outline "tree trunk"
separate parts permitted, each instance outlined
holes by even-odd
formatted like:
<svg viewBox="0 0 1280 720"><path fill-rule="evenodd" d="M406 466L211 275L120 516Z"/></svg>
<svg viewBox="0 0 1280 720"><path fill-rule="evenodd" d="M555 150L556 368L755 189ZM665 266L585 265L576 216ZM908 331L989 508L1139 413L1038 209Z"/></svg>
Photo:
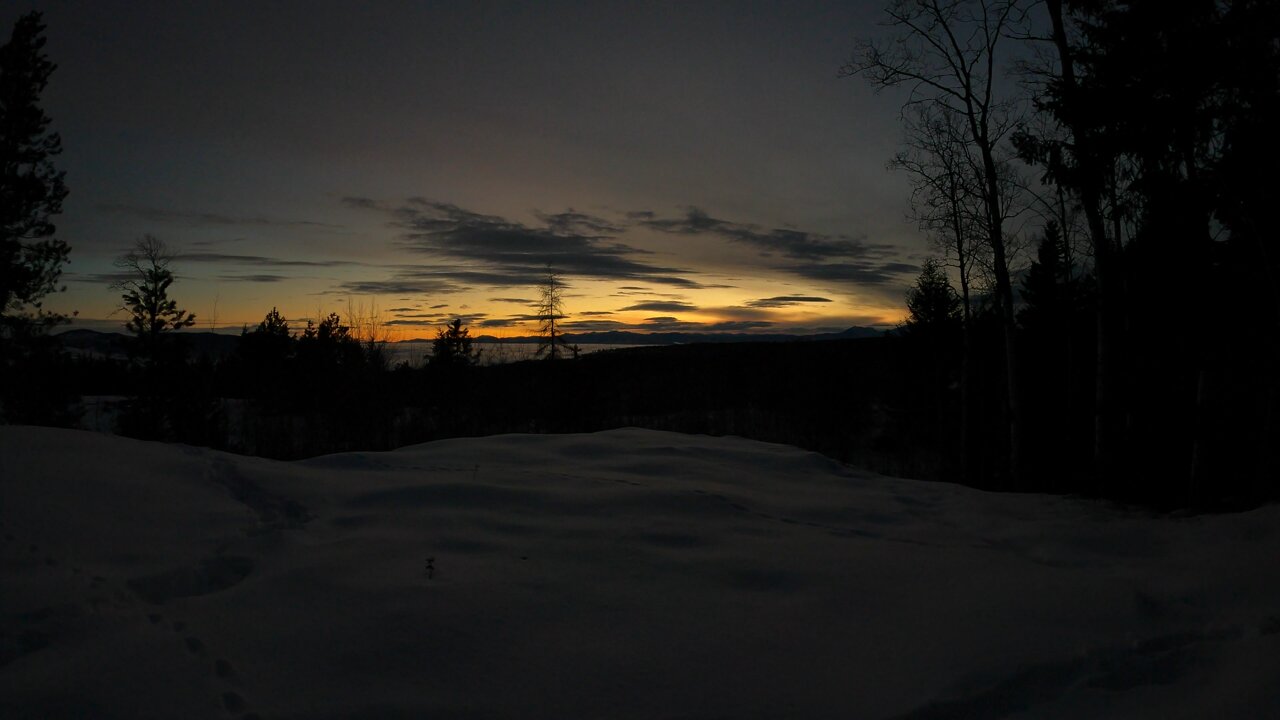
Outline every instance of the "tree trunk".
<svg viewBox="0 0 1280 720"><path fill-rule="evenodd" d="M956 249L963 308L960 395L960 460L961 482L973 486L974 474L971 444L973 435L971 428L973 416L971 408L972 398L972 315L968 267L969 260L965 244L965 234L960 211L960 200L955 186L956 180L954 174L950 178L949 194L952 229Z"/></svg>
<svg viewBox="0 0 1280 720"><path fill-rule="evenodd" d="M992 149L985 135L975 132L982 158L987 188L986 209L988 224L989 242L992 250L997 296L1000 308L1004 340L1006 391L1005 405L1009 436L1008 469L1010 481L1014 489L1023 490L1023 425L1021 411L1018 358L1016 348L1016 324L1011 283L1003 234L1002 212L999 196L999 178Z"/></svg>
<svg viewBox="0 0 1280 720"><path fill-rule="evenodd" d="M1097 283L1096 315L1097 323L1094 416L1094 459L1096 478L1100 490L1111 484L1115 471L1116 408L1114 399L1115 377L1115 321L1116 311L1112 245L1108 239L1101 208L1102 180L1100 164L1091 145L1089 133L1076 122L1067 122L1074 140L1078 178L1077 183L1094 253L1094 270ZM1046 5L1051 18L1053 39L1059 55L1064 104L1071 106L1076 88L1074 64L1066 34L1062 11L1062 0L1047 0Z"/></svg>

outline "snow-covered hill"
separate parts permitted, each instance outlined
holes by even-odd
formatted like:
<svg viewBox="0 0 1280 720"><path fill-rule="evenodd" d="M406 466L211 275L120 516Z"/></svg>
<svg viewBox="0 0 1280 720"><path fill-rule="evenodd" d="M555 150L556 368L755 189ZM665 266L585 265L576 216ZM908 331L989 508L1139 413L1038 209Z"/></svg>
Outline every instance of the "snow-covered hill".
<svg viewBox="0 0 1280 720"><path fill-rule="evenodd" d="M1001 495L867 474L785 446L629 429L585 435L496 437L438 442L387 453L360 453L283 463L73 431L0 426L0 717L524 718L1275 717L1280 706L1280 507L1227 516L1168 519L1057 497Z"/></svg>

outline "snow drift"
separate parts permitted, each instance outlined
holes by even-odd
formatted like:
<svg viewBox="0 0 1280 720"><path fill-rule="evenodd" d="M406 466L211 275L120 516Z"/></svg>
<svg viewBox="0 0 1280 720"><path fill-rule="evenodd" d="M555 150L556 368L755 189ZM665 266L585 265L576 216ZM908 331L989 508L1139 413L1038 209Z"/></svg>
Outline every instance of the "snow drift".
<svg viewBox="0 0 1280 720"><path fill-rule="evenodd" d="M284 463L74 431L0 426L0 562L0 717L530 718L1230 717L1276 716L1280 707L1280 508L1235 515L1170 519L1059 497L997 494L876 476L783 445L628 429L585 435L495 437L437 442L386 453L355 453Z"/></svg>

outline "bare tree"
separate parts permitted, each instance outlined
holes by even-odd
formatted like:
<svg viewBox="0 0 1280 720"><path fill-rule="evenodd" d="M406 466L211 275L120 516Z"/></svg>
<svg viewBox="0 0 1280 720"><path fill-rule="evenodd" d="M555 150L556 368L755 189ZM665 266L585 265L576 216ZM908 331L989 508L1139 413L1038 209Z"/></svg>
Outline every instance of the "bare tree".
<svg viewBox="0 0 1280 720"><path fill-rule="evenodd" d="M543 337L536 352L539 357L545 356L548 360L556 360L566 352L563 334L557 327L557 321L564 318L563 293L564 284L558 273L548 266L543 280L539 288L539 299L537 308L539 324L539 334Z"/></svg>
<svg viewBox="0 0 1280 720"><path fill-rule="evenodd" d="M958 275L962 315L961 329L960 436L960 466L964 482L973 481L971 438L974 369L972 346L972 296L973 274L978 267L989 263L979 261L985 250L979 218L983 212L980 177L970 147L965 141L965 128L960 118L945 108L922 104L913 106L911 114L907 116L905 148L890 162L890 167L907 172L912 186L911 207L912 217L942 251L946 260Z"/></svg>
<svg viewBox="0 0 1280 720"><path fill-rule="evenodd" d="M346 300L347 311L346 318L349 335L359 343L363 351L365 360L371 367L385 370L390 368L390 356L385 347L391 341L392 337L376 297L369 298L367 306L365 300L358 301L348 296Z"/></svg>
<svg viewBox="0 0 1280 720"><path fill-rule="evenodd" d="M896 34L889 42L865 42L860 45L856 56L843 70L844 75L861 75L878 88L905 86L912 90L906 106L921 105L957 122L975 169L974 188L980 201L980 211L974 219L983 228L995 282L995 289L1004 331L1006 389L1005 400L1009 430L1009 472L1015 484L1021 485L1023 432L1019 394L1017 354L1015 344L1016 322L1010 273L1010 251L1005 223L1010 214L1009 165L1005 159L1004 141L1018 121L1017 103L999 95L997 75L1002 66L1000 43L1010 31L1024 22L1026 0L894 0L887 9L888 25Z"/></svg>
<svg viewBox="0 0 1280 720"><path fill-rule="evenodd" d="M977 257L984 252L985 246L977 219L983 211L981 194L973 158L965 141L965 131L957 117L945 109L918 104L907 119L905 147L889 164L891 168L907 172L912 188L911 217L939 248L958 275L965 322L969 322L972 312L971 289Z"/></svg>

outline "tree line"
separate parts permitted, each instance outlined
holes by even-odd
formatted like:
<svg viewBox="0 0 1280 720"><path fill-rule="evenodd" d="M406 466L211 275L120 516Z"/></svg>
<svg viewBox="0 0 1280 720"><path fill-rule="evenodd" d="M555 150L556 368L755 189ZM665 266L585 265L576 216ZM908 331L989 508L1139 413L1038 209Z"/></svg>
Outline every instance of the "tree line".
<svg viewBox="0 0 1280 720"><path fill-rule="evenodd" d="M957 392L940 421L954 436L949 450L955 475L969 483L1025 490L1058 489L1195 507L1275 496L1280 325L1276 231L1267 221L1267 198L1275 197L1280 121L1280 5L1260 0L1198 0L1173 7L1154 0L898 0L885 9L888 37L862 44L843 73L864 77L878 88L905 87L904 148L891 163L911 177L913 216L941 250L941 260L927 264L910 296L907 335L929 347ZM1017 258L1028 234L1034 234L1034 258L1025 264Z"/></svg>

